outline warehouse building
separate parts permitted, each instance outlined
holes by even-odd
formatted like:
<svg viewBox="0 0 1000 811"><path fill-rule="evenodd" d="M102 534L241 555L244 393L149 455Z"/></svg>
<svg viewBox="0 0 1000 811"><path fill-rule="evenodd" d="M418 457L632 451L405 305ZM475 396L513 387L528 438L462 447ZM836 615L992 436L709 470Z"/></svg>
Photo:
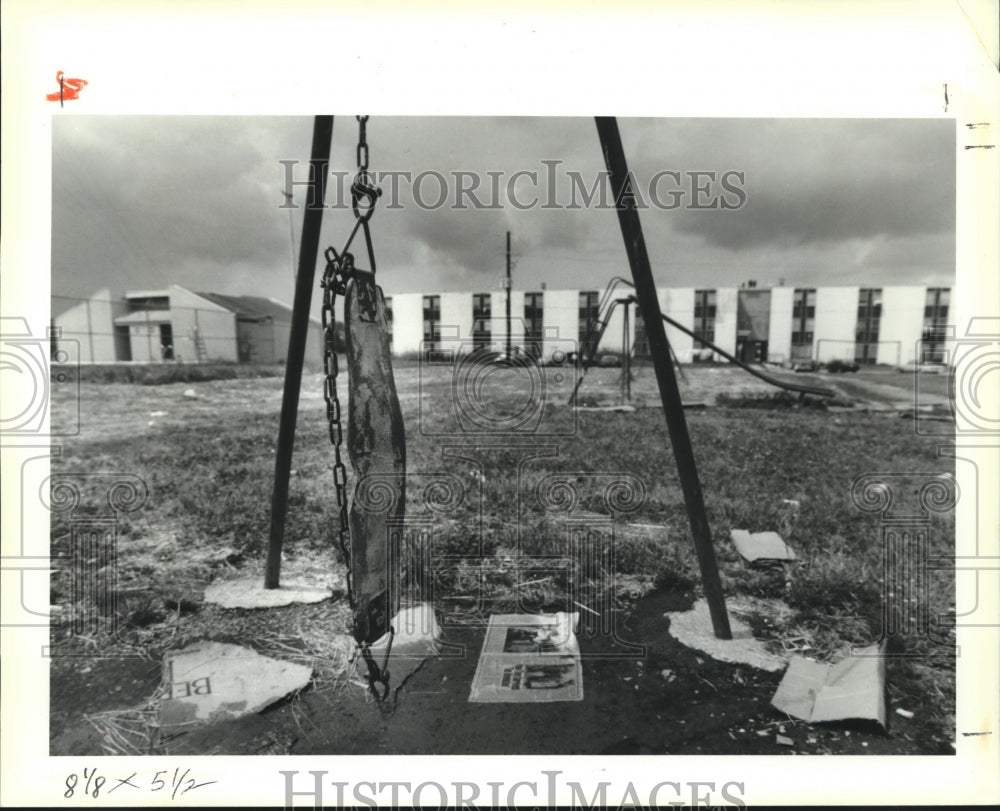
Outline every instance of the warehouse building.
<svg viewBox="0 0 1000 811"><path fill-rule="evenodd" d="M80 362L237 362L270 364L285 361L292 317L291 306L269 298L192 292L176 284L162 289L129 291L117 299L105 288L85 300L53 296L53 324L61 341L77 341ZM322 341L321 323L313 317L310 321L307 351L318 360Z"/></svg>

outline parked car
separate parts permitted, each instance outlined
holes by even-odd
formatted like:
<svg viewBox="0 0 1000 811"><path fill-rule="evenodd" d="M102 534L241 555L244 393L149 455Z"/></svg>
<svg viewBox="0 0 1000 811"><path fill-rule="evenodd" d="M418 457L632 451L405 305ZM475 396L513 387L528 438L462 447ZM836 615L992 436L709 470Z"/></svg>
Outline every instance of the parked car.
<svg viewBox="0 0 1000 811"><path fill-rule="evenodd" d="M793 362L792 367L793 371L798 372L816 372L819 366L817 362L812 360L808 360L804 361L799 361Z"/></svg>
<svg viewBox="0 0 1000 811"><path fill-rule="evenodd" d="M859 368L858 364L854 362L838 359L830 360L826 365L827 372L834 373L858 372Z"/></svg>

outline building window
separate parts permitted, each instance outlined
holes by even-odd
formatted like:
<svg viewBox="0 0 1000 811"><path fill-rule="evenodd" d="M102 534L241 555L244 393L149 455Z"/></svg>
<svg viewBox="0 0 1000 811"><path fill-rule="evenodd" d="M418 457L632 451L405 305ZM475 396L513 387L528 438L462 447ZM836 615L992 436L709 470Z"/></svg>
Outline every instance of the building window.
<svg viewBox="0 0 1000 811"><path fill-rule="evenodd" d="M793 326L791 346L791 360L812 359L815 315L816 289L795 289L793 300Z"/></svg>
<svg viewBox="0 0 1000 811"><path fill-rule="evenodd" d="M441 312L439 295L429 295L423 297L423 331L424 348L427 353L437 352L440 348L440 326Z"/></svg>
<svg viewBox="0 0 1000 811"><path fill-rule="evenodd" d="M874 364L877 360L882 297L882 290L875 288L863 289L859 291L855 346L855 362L862 364Z"/></svg>
<svg viewBox="0 0 1000 811"><path fill-rule="evenodd" d="M578 341L581 357L592 358L596 353L598 337L599 300L597 291L580 291L579 296L579 308L578 312L579 318Z"/></svg>
<svg viewBox="0 0 1000 811"><path fill-rule="evenodd" d="M543 293L539 292L525 293L524 317L525 325L525 351L534 358L538 358L542 355L543 341Z"/></svg>
<svg viewBox="0 0 1000 811"><path fill-rule="evenodd" d="M797 289L794 294L793 307L793 319L814 319L815 315L815 289Z"/></svg>
<svg viewBox="0 0 1000 811"><path fill-rule="evenodd" d="M693 330L696 336L703 339L714 343L715 339L714 328L716 313L716 290L695 290L694 322ZM702 343L698 342L695 349L703 348Z"/></svg>
<svg viewBox="0 0 1000 811"><path fill-rule="evenodd" d="M384 310L387 334L391 342L393 334L393 320L392 297L384 297Z"/></svg>
<svg viewBox="0 0 1000 811"><path fill-rule="evenodd" d="M170 304L169 296L144 296L140 297L130 297L126 298L126 307L128 312L135 312L165 310L170 310Z"/></svg>
<svg viewBox="0 0 1000 811"><path fill-rule="evenodd" d="M928 362L941 363L945 361L945 346L950 298L950 288L928 288L926 292L924 316L924 326L921 343L921 362Z"/></svg>
<svg viewBox="0 0 1000 811"><path fill-rule="evenodd" d="M491 295L487 293L473 294L473 337L474 349L479 349L489 345L491 341Z"/></svg>

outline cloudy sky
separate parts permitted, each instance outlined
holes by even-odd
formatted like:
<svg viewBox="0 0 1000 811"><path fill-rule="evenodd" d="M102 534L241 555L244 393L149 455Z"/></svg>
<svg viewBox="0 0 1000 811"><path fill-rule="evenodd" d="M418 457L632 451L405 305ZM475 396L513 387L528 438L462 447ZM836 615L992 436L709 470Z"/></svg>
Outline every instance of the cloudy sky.
<svg viewBox="0 0 1000 811"><path fill-rule="evenodd" d="M761 285L890 284L951 284L955 274L955 123L951 120L623 119L618 122L643 209L642 222L658 286L734 286L753 278ZM293 296L291 227L298 252L303 210L282 209L286 160L302 161L294 179L305 180L312 130L310 117L182 117L70 116L54 119L53 147L52 294L83 297L107 286L114 294L176 283L195 290L270 296L290 302ZM598 206L600 195L585 203L604 169L595 124L588 118L374 117L367 123L371 171L396 172L395 193L388 178L372 226L379 277L386 292L499 290L504 270L505 231L512 231L516 288L601 288L612 275L629 275L615 211ZM321 246L342 246L353 222L346 193L341 197L334 182L328 195ZM331 168L347 177L354 171L357 125L353 115L336 117ZM305 188L297 186L294 201L305 204Z"/></svg>

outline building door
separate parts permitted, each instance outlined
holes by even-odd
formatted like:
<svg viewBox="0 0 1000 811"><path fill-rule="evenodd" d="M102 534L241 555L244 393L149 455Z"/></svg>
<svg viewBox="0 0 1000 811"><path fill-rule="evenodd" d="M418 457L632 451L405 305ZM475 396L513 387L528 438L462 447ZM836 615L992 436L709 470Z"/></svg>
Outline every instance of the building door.
<svg viewBox="0 0 1000 811"><path fill-rule="evenodd" d="M743 336L737 336L736 357L744 363L764 363L767 359L767 351L768 341L756 340Z"/></svg>
<svg viewBox="0 0 1000 811"><path fill-rule="evenodd" d="M115 325L114 330L114 337L115 359L119 361L132 361L131 345L129 327L126 325Z"/></svg>
<svg viewBox="0 0 1000 811"><path fill-rule="evenodd" d="M174 353L172 333L172 324L160 324L159 327L161 351L161 358L164 360L174 360Z"/></svg>
<svg viewBox="0 0 1000 811"><path fill-rule="evenodd" d="M739 290L737 302L737 356L743 363L759 363L767 360L767 347L770 323L771 292L768 290L753 287Z"/></svg>

